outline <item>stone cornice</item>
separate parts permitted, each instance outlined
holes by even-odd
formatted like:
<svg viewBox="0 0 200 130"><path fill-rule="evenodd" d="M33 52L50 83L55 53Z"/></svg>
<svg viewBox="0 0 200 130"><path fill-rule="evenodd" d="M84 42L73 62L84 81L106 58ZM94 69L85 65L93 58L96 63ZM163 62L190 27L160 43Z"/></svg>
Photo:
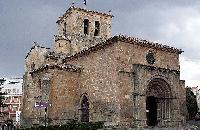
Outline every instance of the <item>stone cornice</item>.
<svg viewBox="0 0 200 130"><path fill-rule="evenodd" d="M46 58L49 58L54 60L65 59L67 57L69 57L69 54L62 53L48 52L46 56Z"/></svg>
<svg viewBox="0 0 200 130"><path fill-rule="evenodd" d="M73 10L84 12L90 14L96 14L109 17L113 17L114 16L109 14L103 13L102 13L95 11L88 10L76 7L73 6L69 8L65 13L66 14L63 14L60 18L59 16L59 20L55 23L61 23L59 22L63 21L63 19L67 17L68 14L72 13Z"/></svg>
<svg viewBox="0 0 200 130"><path fill-rule="evenodd" d="M37 69L32 70L30 73L30 74L34 74L35 73L45 71L43 70L54 69L62 70L66 71L79 72L81 71L81 68L74 65L68 64L48 64L44 65Z"/></svg>
<svg viewBox="0 0 200 130"><path fill-rule="evenodd" d="M176 74L180 74L180 71L178 70L171 69L158 67L154 66L150 66L141 64L133 64L133 66L135 66L143 68L149 70L157 71L162 72L167 72L165 73L171 72Z"/></svg>
<svg viewBox="0 0 200 130"><path fill-rule="evenodd" d="M55 39L55 41L61 40L65 40L71 42L71 40L70 40L66 37L59 35L54 35Z"/></svg>

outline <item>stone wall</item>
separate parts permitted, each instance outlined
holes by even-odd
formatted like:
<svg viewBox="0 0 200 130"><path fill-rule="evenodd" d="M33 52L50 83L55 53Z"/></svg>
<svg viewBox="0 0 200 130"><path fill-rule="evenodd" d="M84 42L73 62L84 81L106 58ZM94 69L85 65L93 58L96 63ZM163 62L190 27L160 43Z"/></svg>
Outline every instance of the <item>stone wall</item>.
<svg viewBox="0 0 200 130"><path fill-rule="evenodd" d="M169 69L174 70L179 70L179 54L177 53L172 53L168 52L153 48L145 47L144 47L141 45L139 45L131 44L123 42L120 42L115 45L115 51L114 55L117 57L114 57L118 60L118 64L120 64L121 69L131 69L133 64L138 64L154 66L156 67ZM155 58L155 62L153 65L149 64L148 63L146 59L146 55L150 52L154 53Z"/></svg>
<svg viewBox="0 0 200 130"><path fill-rule="evenodd" d="M38 68L42 65L46 64L46 59L45 55L47 54L49 50L48 48L40 47L39 45L35 44L31 49L26 58L25 59L25 70L26 72L30 71L29 72L33 70L33 69L37 69Z"/></svg>
<svg viewBox="0 0 200 130"><path fill-rule="evenodd" d="M36 118L45 116L43 110L36 110L30 105L35 103L36 99L35 97L41 96L43 100L48 100L53 105L48 108L48 117L52 119L52 123L55 124L59 122L63 119L75 119L80 120L80 102L82 94L87 93L89 98L90 110L90 121L105 121L110 125L127 125L131 126L135 125L132 119L141 119L145 121L146 115L144 114L145 110L145 106L146 98L138 99L138 104L137 108L141 108L142 114L135 115L133 96L135 85L135 80L133 68L133 64L138 64L155 68L162 68L161 70L175 71L179 72L179 68L178 53L172 53L152 48L144 47L140 45L131 44L123 42L117 42L89 53L86 53L84 56L73 58L66 63L72 64L82 68L81 72L66 71L54 69L50 71L43 71L39 73L35 72L32 76L27 72L25 80L30 79L31 83L25 83L25 95L30 97L26 97L29 101L24 105L28 108L23 113L29 117ZM46 63L54 64L60 60L45 59L44 57L47 52L38 52L36 49L31 51L31 55L27 59L27 66L30 66L33 61L37 63L35 67L40 68L38 67ZM163 71L159 71L154 74L142 71L138 74L141 74L144 81L141 82L139 86L140 90L138 90L142 95L147 86L147 82L155 75L163 75ZM180 75L174 76L169 73L166 73L167 79L171 85L173 93L177 96L180 96L179 88L180 84L179 83ZM44 92L39 86L43 84L43 80L46 76L50 77L49 82L49 87L44 91L48 91L48 94ZM146 56L149 52L153 53L155 57L155 64L152 65L147 62ZM42 120L38 122L36 120L35 123L42 123ZM35 57L41 57L40 61ZM176 115L181 112L178 109ZM139 125L144 126L145 122Z"/></svg>
<svg viewBox="0 0 200 130"><path fill-rule="evenodd" d="M44 108L35 107L36 102L38 105L40 101L44 102L46 101L48 102L49 93L51 89L50 87L51 85L51 76L50 72L46 71L44 73L40 73L32 75L30 73L26 73L24 77L24 94L23 101L22 120L22 125L26 127L29 127L34 124L40 124L40 125L44 124ZM26 82L29 81L28 83Z"/></svg>
<svg viewBox="0 0 200 130"><path fill-rule="evenodd" d="M72 52L71 41L65 38L60 37L56 37L54 45L54 52L56 53L71 54Z"/></svg>
<svg viewBox="0 0 200 130"><path fill-rule="evenodd" d="M36 110L34 107L36 100L36 98L40 92L37 82L34 82L34 80L30 73L32 71L39 68L43 65L47 63L47 61L45 55L48 53L49 49L38 45L35 43L33 47L32 47L25 60L25 74L23 78L23 92L22 115L22 125L27 126L29 126L33 124L39 124L38 120L36 119L38 116L38 112L39 114L41 110Z"/></svg>
<svg viewBox="0 0 200 130"><path fill-rule="evenodd" d="M91 47L97 45L97 44L102 42L106 40L106 39L99 37L91 37L84 35L78 34L74 34L72 35L68 35L65 37L57 36L55 37L54 50L57 53L61 53L69 55L72 55L79 52L83 50L86 50Z"/></svg>
<svg viewBox="0 0 200 130"><path fill-rule="evenodd" d="M87 93L89 98L90 106L90 120L93 121L105 121L105 120L111 123L115 123L119 121L119 109L120 107L118 95L119 93L118 89L118 85L116 69L116 60L117 59L113 58L113 54L114 50L110 48L111 49L103 49L96 52L80 58L76 59L68 63L75 64L82 67L83 69L81 72L79 80L80 82L80 91L83 95L83 93Z"/></svg>
<svg viewBox="0 0 200 130"><path fill-rule="evenodd" d="M127 43L119 42L109 46L90 53L85 55L81 57L75 58L69 61L70 64L74 64L82 67L83 71L81 72L80 79L81 83L80 85L80 89L82 93L88 93L91 102L90 117L92 121L106 120L112 124L125 123L131 124L133 120L133 96L132 98L134 84L132 68L133 68L133 64L140 64L157 67L175 70L175 71L179 71L179 67L178 54L174 53L162 52L162 51L131 44ZM179 73L177 77L175 77L167 72L168 80L170 81L174 92L178 91L179 83ZM149 65L146 60L146 55L149 51L154 52L156 56L156 61L154 65ZM149 80L154 75L148 74L150 75L144 75L145 80ZM140 105L145 105L146 99L140 101ZM146 84L142 84L145 82L141 82L144 89ZM140 115L145 119L146 115ZM105 108L106 111L100 110ZM157 75L162 74L158 72ZM108 113L107 115L104 113ZM176 79L176 81L173 80Z"/></svg>
<svg viewBox="0 0 200 130"><path fill-rule="evenodd" d="M55 121L51 123L61 122L59 121L61 121L65 122L66 120L73 119L78 119L79 115L79 111L80 105L79 106L80 100L80 96L81 96L80 92L79 83L79 72L75 72L59 70L53 70L53 74L51 82L51 90L49 100L51 103L51 107L49 107L48 113L48 117Z"/></svg>

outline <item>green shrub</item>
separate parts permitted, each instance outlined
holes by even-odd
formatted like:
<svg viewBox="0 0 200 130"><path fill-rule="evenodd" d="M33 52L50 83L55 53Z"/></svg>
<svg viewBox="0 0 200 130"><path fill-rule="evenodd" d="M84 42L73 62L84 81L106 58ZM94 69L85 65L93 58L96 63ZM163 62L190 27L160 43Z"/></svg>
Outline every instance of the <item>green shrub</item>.
<svg viewBox="0 0 200 130"><path fill-rule="evenodd" d="M90 122L86 123L80 122L70 121L72 122L69 122L65 124L60 126L60 125L49 126L48 125L47 130L95 130L103 128L104 122ZM45 130L45 126L40 126L36 128L19 129L22 130Z"/></svg>

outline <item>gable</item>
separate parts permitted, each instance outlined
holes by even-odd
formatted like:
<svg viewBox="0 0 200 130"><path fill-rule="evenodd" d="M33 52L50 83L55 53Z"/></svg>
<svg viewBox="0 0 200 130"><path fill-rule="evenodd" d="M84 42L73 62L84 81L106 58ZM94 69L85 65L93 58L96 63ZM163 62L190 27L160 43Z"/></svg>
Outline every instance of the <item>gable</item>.
<svg viewBox="0 0 200 130"><path fill-rule="evenodd" d="M38 45L36 45L32 47L27 55L25 59L26 66L25 67L26 71L29 70L29 71L33 69L34 67L34 69L37 68L45 62L46 58L45 57L45 53L46 55L48 51L49 53L49 48L42 47Z"/></svg>
<svg viewBox="0 0 200 130"><path fill-rule="evenodd" d="M25 57L25 59L27 59L31 53L33 49L34 50L38 48L45 49L45 50L49 50L51 48L48 48L41 46L38 45L34 42L35 45L31 47L31 48Z"/></svg>
<svg viewBox="0 0 200 130"><path fill-rule="evenodd" d="M183 51L180 49L179 49L165 45L159 44L160 43L155 43L145 40L137 38L125 36L123 35L118 35L120 36L115 36L109 39L104 42L98 44L87 49L86 49L67 57L66 60L67 61L73 58L85 55L85 54L89 54L90 52L97 51L99 49L108 47L110 45L115 43L119 41L126 43L132 44L144 47L151 49L162 50L160 51L167 52L181 54Z"/></svg>
<svg viewBox="0 0 200 130"><path fill-rule="evenodd" d="M103 49L104 50L108 49L108 53L111 49L110 46L115 46L112 51L114 50L113 54L108 54L111 55L115 55L115 59L120 59L121 61L119 62L128 62L125 64L132 64L134 63L148 65L146 57L149 52L155 53L156 62L153 65L163 68L171 68L177 70L179 70L179 56L183 51L179 49L160 44L151 42L145 40L123 36L119 35L121 36L115 36L111 38L104 42L98 44L87 49L70 56L66 57L63 62L69 62L74 59L78 59L80 60L84 59L81 57L91 57L88 55L94 55L94 53L97 53ZM103 58L107 57L105 56L106 57L101 57Z"/></svg>

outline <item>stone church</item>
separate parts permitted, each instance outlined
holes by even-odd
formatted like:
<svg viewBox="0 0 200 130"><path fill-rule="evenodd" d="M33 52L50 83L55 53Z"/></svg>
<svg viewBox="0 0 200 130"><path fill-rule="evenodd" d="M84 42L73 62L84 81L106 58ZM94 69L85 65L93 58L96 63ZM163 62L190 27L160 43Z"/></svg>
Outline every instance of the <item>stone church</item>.
<svg viewBox="0 0 200 130"><path fill-rule="evenodd" d="M23 98L22 121L22 125L29 126L40 124L44 124L44 116L45 112L44 107L35 107L41 103L46 103L47 111L47 119L48 125L65 123L66 121L73 120L84 122L89 122L104 121L106 125L118 126L139 127L158 126L156 127L179 126L185 123L186 111L186 103L185 84L183 80L180 80L180 72L179 55L183 52L179 49L138 38L121 35L112 36L111 31L111 22L113 15L84 9L75 7L71 7L57 20L58 28L58 33L55 37L55 42L52 49L40 46L35 42L25 59L24 92Z"/></svg>

